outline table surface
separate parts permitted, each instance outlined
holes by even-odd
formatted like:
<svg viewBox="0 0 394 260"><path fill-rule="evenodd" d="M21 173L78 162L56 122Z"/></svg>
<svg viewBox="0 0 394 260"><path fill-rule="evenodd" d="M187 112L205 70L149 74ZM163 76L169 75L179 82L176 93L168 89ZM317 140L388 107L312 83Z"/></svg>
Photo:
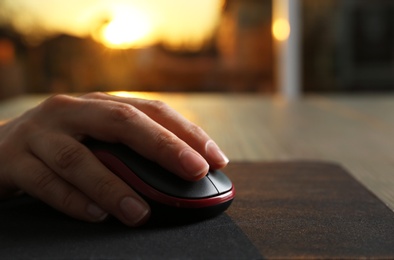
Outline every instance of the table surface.
<svg viewBox="0 0 394 260"><path fill-rule="evenodd" d="M394 130L394 95L323 95L310 95L294 101L286 101L276 97L258 94L234 93L127 93L134 96L146 98L163 100L192 121L202 126L219 145L231 161L244 161L248 162L267 161L311 160L337 162L343 166L394 211L394 140L392 136ZM12 118L43 101L48 95L26 95L0 102L0 121Z"/></svg>

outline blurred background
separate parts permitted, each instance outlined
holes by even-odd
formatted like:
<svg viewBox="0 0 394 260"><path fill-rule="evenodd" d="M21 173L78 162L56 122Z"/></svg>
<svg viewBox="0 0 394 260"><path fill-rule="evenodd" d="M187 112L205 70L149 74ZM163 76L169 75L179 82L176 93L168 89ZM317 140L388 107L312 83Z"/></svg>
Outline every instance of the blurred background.
<svg viewBox="0 0 394 260"><path fill-rule="evenodd" d="M273 33L273 8L275 0L85 0L0 0L0 100L24 93L53 93L126 90L131 91L217 91L274 93L278 90L275 46L279 36ZM299 59L301 93L325 93L392 92L394 88L394 0L299 0Z"/></svg>

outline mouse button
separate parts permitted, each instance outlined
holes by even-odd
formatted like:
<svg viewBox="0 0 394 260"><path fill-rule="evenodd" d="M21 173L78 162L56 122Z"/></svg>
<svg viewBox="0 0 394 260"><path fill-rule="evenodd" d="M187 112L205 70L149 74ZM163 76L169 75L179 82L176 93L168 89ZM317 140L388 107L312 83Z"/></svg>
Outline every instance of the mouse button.
<svg viewBox="0 0 394 260"><path fill-rule="evenodd" d="M205 198L214 196L218 195L218 191L212 183L208 178L204 178L200 180L195 182L192 182L181 180L184 184L183 185L182 193L177 196L183 194L183 197L193 199ZM179 185L177 188L179 189Z"/></svg>
<svg viewBox="0 0 394 260"><path fill-rule="evenodd" d="M125 164L143 181L157 190L168 195L181 198L194 199L204 198L214 196L218 194L217 190L209 179L205 178L195 182L186 181L165 169L156 163L143 157L134 151L124 146L123 148L116 151L119 158Z"/></svg>
<svg viewBox="0 0 394 260"><path fill-rule="evenodd" d="M136 173L142 180L150 185L157 190L164 193L175 197L191 199L196 199L210 197L214 196L218 194L217 190L210 180L206 178L200 180L195 182L186 181L168 171L154 163L144 164L144 169L139 169L135 171Z"/></svg>
<svg viewBox="0 0 394 260"><path fill-rule="evenodd" d="M85 144L93 151L104 151L116 157L134 173L139 178L148 185L161 192L174 197L190 199L196 199L210 197L218 195L218 192L214 185L210 180L205 177L199 181L193 182L184 180L168 171L156 163L147 159L125 145L119 144L111 144L95 140Z"/></svg>
<svg viewBox="0 0 394 260"><path fill-rule="evenodd" d="M216 171L210 171L208 175L207 174L207 178L209 178L220 194L224 193L230 190L233 186L232 182L230 180L224 173L218 170L214 170Z"/></svg>

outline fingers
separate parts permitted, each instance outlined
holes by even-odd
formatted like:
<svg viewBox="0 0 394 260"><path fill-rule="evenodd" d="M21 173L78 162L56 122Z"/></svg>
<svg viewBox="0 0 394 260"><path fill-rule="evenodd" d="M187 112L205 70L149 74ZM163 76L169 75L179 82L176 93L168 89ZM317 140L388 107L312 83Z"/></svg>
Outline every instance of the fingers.
<svg viewBox="0 0 394 260"><path fill-rule="evenodd" d="M86 196L67 182L59 177L37 158L27 154L23 154L19 169L12 175L15 183L24 191L72 217L79 219L93 222L102 221L107 217L107 213L104 211Z"/></svg>
<svg viewBox="0 0 394 260"><path fill-rule="evenodd" d="M124 98L100 94L92 94L78 98L59 95L49 99L20 117L0 128L0 151L14 151L9 154L3 154L2 162L5 166L0 169L0 186L9 192L20 189L42 200L57 209L73 217L89 221L101 221L110 214L129 226L137 226L143 223L149 218L150 212L149 206L126 184L109 170L84 146L79 142L83 137L88 136L105 141L124 143L144 156L160 164L172 172L186 179L195 180L201 178L207 173L209 168L220 168L226 165L228 160L218 147L203 130L189 121L162 102ZM8 162L5 157L12 158L19 157L18 161Z"/></svg>
<svg viewBox="0 0 394 260"><path fill-rule="evenodd" d="M41 198L58 209L74 217L93 220L102 220L109 213L113 215L127 225L132 226L137 226L145 222L149 216L150 211L149 207L132 189L100 163L92 153L84 146L72 138L65 135L61 135L49 133L45 133L45 143L42 138L29 139L29 149L46 164L53 172L48 170L44 167L34 167L40 169L39 173L35 174L34 180L29 182L32 187L25 187L30 190L34 190L34 186L42 187L41 191L37 192L37 190L35 195ZM46 198L45 194L55 194L56 196L52 198Z"/></svg>
<svg viewBox="0 0 394 260"><path fill-rule="evenodd" d="M209 165L204 158L184 141L167 129L153 120L138 109L131 105L110 100L86 100L82 101L78 99L67 97L58 97L50 102L61 102L61 107L70 113L63 113L58 110L59 116L51 115L62 120L56 123L60 129L66 129L68 135L86 135L98 139L110 142L118 142L126 144L144 156L152 160L157 162L172 172L186 179L194 180L203 177L208 171ZM53 104L50 103L41 109L47 113L53 113Z"/></svg>
<svg viewBox="0 0 394 260"><path fill-rule="evenodd" d="M171 108L166 104L160 101L151 101L139 99L131 99L129 102L145 113L151 118L168 129L170 131L177 135L180 139L184 140L199 153L203 155L213 169L218 169L226 166L229 161L225 154L221 151L217 145L205 132L202 128L184 118L181 114Z"/></svg>
<svg viewBox="0 0 394 260"><path fill-rule="evenodd" d="M155 100L148 100L133 98L127 98L109 95L101 93L92 93L83 97L85 98L89 98L105 100L111 100L132 105L144 113L150 118L174 134L179 138L195 149L198 153L202 155L213 169L218 169L226 166L229 161L228 159L213 140L207 135L203 129L185 118L179 113L163 102Z"/></svg>

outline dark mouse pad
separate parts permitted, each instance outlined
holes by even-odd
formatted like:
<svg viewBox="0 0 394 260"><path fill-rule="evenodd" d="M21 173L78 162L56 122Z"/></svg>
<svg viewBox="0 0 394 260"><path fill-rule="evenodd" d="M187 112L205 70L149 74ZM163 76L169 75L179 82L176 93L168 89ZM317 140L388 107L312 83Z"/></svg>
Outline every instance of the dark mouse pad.
<svg viewBox="0 0 394 260"><path fill-rule="evenodd" d="M235 185L237 191L236 198L227 213L241 228L260 251L264 258L288 259L301 258L327 258L352 259L357 258L394 259L394 213L376 197L365 188L341 167L335 164L315 162L279 162L277 163L239 163L230 165L225 171Z"/></svg>
<svg viewBox="0 0 394 260"><path fill-rule="evenodd" d="M53 210L39 201L26 196L21 198L0 202L0 259L233 259L256 259L261 258L259 252L233 221L225 214L200 222L190 223L186 225L156 226L152 225L135 229L127 227L115 220L111 219L103 223L92 224L71 219Z"/></svg>
<svg viewBox="0 0 394 260"><path fill-rule="evenodd" d="M0 259L121 259L224 259L295 258L394 258L394 213L338 165L318 162L279 162L277 163L232 163L224 171L233 181L237 193L234 201L226 213L212 219L186 225L162 227L147 227L136 229L128 228L114 220L98 224L91 224L74 220L56 212L40 202L28 197L0 201Z"/></svg>

